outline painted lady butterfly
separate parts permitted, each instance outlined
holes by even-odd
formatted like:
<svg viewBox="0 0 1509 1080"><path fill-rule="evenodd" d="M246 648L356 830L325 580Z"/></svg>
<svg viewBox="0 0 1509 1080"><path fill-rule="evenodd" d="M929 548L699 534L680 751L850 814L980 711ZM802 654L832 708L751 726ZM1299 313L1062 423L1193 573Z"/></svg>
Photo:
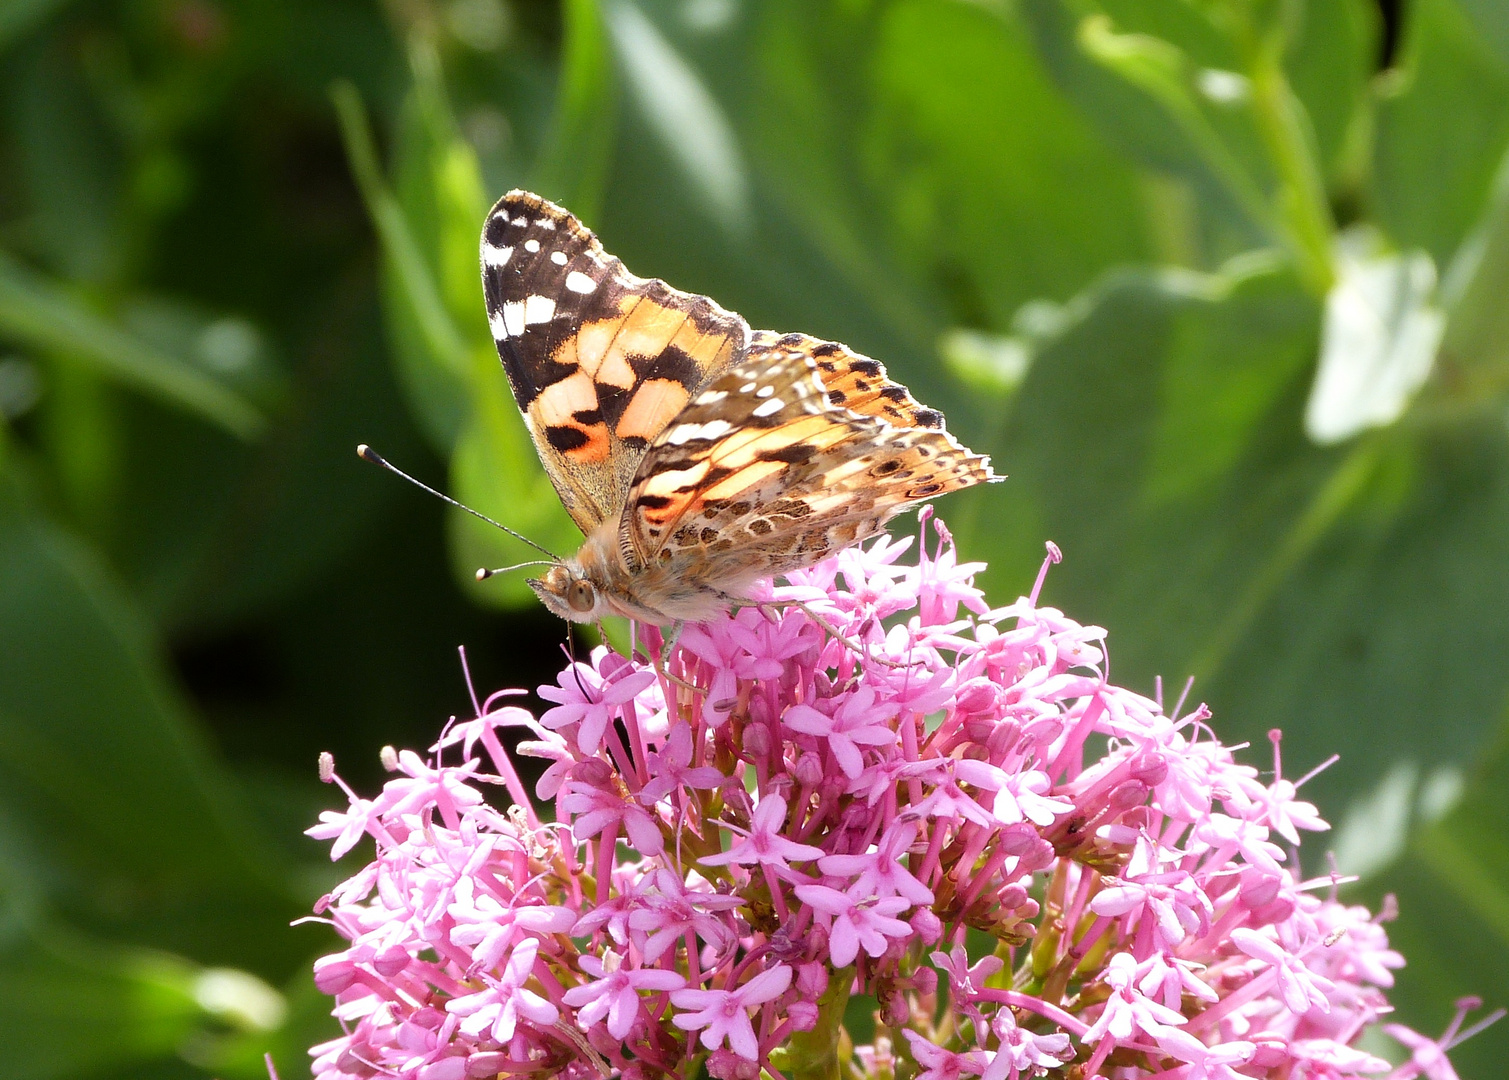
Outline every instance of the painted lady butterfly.
<svg viewBox="0 0 1509 1080"><path fill-rule="evenodd" d="M573 215L532 193L513 190L487 216L480 246L487 314L502 362L546 472L586 540L576 557L559 562L531 584L548 608L569 621L590 622L612 613L656 625L702 620L741 601L754 580L807 567L834 551L877 534L889 518L919 501L996 478L987 459L962 447L944 430L942 414L922 406L876 362L836 343L751 329L742 318L709 300L631 275Z"/></svg>

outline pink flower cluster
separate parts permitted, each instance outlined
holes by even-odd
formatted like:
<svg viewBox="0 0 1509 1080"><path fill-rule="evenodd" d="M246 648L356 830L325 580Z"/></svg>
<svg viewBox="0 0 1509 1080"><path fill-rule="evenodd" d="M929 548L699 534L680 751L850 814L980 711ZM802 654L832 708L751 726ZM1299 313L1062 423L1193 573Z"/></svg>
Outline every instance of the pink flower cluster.
<svg viewBox="0 0 1509 1080"><path fill-rule="evenodd" d="M345 1034L312 1050L321 1080L383 1076L436 1080L501 1076L661 1078L815 1077L1016 1080L1020 1077L1309 1078L1453 1076L1441 1042L1389 1025L1413 1056L1396 1069L1356 1043L1389 1010L1383 993L1402 961L1369 911L1337 901L1334 879L1302 880L1295 857L1301 831L1327 827L1278 770L1266 780L1211 735L1204 706L1185 713L1108 682L1103 630L1079 625L1031 596L991 609L938 522L935 550L888 538L845 551L769 590L771 603L685 630L659 666L600 649L540 691L554 706L538 718L495 697L445 734L428 761L408 751L388 758L398 778L308 831L342 855L370 835L376 858L321 901L318 910L350 944L314 968ZM510 726L525 729L519 752L548 762L534 792L554 815L535 808L498 734ZM845 1026L867 1012L863 1046Z"/></svg>

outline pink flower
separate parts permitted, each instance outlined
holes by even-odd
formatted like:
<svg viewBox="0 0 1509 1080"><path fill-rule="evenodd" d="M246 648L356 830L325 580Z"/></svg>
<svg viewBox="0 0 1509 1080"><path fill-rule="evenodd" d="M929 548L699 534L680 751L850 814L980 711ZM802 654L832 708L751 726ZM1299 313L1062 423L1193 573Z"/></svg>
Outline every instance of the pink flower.
<svg viewBox="0 0 1509 1080"><path fill-rule="evenodd" d="M1112 991L1099 1016L1084 1034L1083 1040L1086 1045L1095 1045L1108 1038L1120 1042L1127 1042L1140 1032L1155 1037L1171 1026L1182 1025L1187 1021L1179 1012L1147 998L1135 983L1136 963L1130 953L1119 953L1111 957L1101 979Z"/></svg>
<svg viewBox="0 0 1509 1080"><path fill-rule="evenodd" d="M578 1010L577 1021L585 1030L606 1017L606 1029L614 1039L625 1039L640 1011L639 990L666 992L679 989L685 985L685 980L674 972L656 968L626 969L621 967L621 958L609 949L601 959L591 956L583 956L580 961L584 970L596 980L565 991L563 998L564 1003Z"/></svg>
<svg viewBox="0 0 1509 1080"><path fill-rule="evenodd" d="M1011 1012L1003 1009L997 1012L990 1025L999 1040L999 1049L992 1055L981 1080L1016 1080L1020 1076L1034 1076L1041 1070L1059 1067L1073 1056L1070 1037L1067 1033L1036 1034L1020 1027Z"/></svg>
<svg viewBox="0 0 1509 1080"><path fill-rule="evenodd" d="M446 1006L448 1013L461 1017L460 1030L473 1035L486 1033L498 1043L506 1043L511 1040L521 1019L544 1025L553 1024L559 1014L558 1009L546 999L523 985L531 975L537 958L539 941L531 938L519 944L514 950L500 978L480 992L451 999Z"/></svg>
<svg viewBox="0 0 1509 1080"><path fill-rule="evenodd" d="M1294 1013L1303 1014L1313 1008L1323 1012L1331 1010L1327 994L1336 988L1333 983L1310 970L1300 957L1259 932L1245 928L1236 928L1231 933L1232 942L1245 953L1270 965L1276 975L1284 1004Z"/></svg>
<svg viewBox="0 0 1509 1080"><path fill-rule="evenodd" d="M654 671L638 670L627 664L616 667L611 675L599 674L598 668L611 667L607 650L600 646L593 654L593 666L578 662L571 665L557 678L557 686L539 686L538 693L544 699L559 704L545 712L540 721L545 727L555 730L577 725L577 748L584 755L595 754L613 718L623 706L655 683Z"/></svg>
<svg viewBox="0 0 1509 1080"><path fill-rule="evenodd" d="M900 861L915 839L918 829L914 823L896 824L883 836L874 852L862 855L829 855L818 859L818 866L826 874L843 877L857 875L845 891L856 899L902 896L915 905L932 904L933 892L915 878Z"/></svg>
<svg viewBox="0 0 1509 1080"><path fill-rule="evenodd" d="M790 877L799 876L789 865L789 860L810 861L823 855L822 849L792 841L780 835L779 831L784 825L787 809L786 799L777 794L765 795L755 809L749 833L724 852L702 858L701 862L706 865L726 865L730 863L768 866L778 874Z"/></svg>
<svg viewBox="0 0 1509 1080"><path fill-rule="evenodd" d="M782 717L782 723L792 730L825 738L839 766L851 780L859 777L863 769L863 758L858 746L887 747L895 745L896 733L887 724L897 713L893 706L877 705L877 692L870 686L864 686L843 699L831 716L810 706L799 704L788 707Z"/></svg>
<svg viewBox="0 0 1509 1080"><path fill-rule="evenodd" d="M669 729L664 749L648 754L650 778L636 795L642 804L650 805L664 798L678 788L708 789L717 787L726 778L717 769L709 766L690 768L693 755L693 739L691 727L685 723L676 723Z"/></svg>
<svg viewBox="0 0 1509 1080"><path fill-rule="evenodd" d="M916 1080L955 1080L964 1075L979 1076L985 1067L987 1055L977 1050L964 1053L951 1052L933 1044L917 1032L906 1029L904 1034L909 1042L913 1056L922 1070L916 1074Z"/></svg>
<svg viewBox="0 0 1509 1080"><path fill-rule="evenodd" d="M843 968L853 963L861 946L869 956L877 957L884 953L888 945L887 938L907 938L912 932L910 925L893 917L912 905L906 898L898 897L876 900L857 901L847 894L822 885L802 885L795 888L797 897L822 915L832 919L829 934L830 957L834 967Z"/></svg>
<svg viewBox="0 0 1509 1080"><path fill-rule="evenodd" d="M700 1042L707 1050L715 1050L726 1042L730 1050L749 1061L759 1061L759 1047L747 1010L774 1000L782 995L791 984L793 973L789 966L777 965L762 972L734 990L712 990L682 989L671 993L672 1003L681 1011L672 1019L676 1026L687 1031L701 1031Z"/></svg>

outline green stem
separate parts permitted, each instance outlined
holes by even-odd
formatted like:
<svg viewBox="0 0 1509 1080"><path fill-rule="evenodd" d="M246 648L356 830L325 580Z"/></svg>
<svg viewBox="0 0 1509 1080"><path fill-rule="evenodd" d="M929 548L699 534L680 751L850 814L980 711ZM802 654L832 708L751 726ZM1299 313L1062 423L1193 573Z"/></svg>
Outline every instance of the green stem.
<svg viewBox="0 0 1509 1080"><path fill-rule="evenodd" d="M1283 68L1284 19L1278 19L1276 27L1264 34L1249 51L1249 73L1255 117L1280 183L1277 212L1307 287L1317 296L1324 296L1334 281L1331 247L1335 228L1321 172L1316 162L1313 139L1303 109L1294 94Z"/></svg>

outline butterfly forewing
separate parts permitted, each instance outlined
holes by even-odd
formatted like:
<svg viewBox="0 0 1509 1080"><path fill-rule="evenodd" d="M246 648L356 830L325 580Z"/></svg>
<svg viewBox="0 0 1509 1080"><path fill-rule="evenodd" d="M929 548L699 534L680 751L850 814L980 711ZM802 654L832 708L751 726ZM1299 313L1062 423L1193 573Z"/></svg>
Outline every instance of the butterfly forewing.
<svg viewBox="0 0 1509 1080"><path fill-rule="evenodd" d="M621 514L638 464L648 446L705 383L741 357L751 335L745 321L706 298L677 291L661 282L629 275L620 260L606 254L594 235L565 210L531 193L514 191L500 199L486 218L481 245L482 273L489 321L502 363L543 464L566 508L584 533Z"/></svg>

